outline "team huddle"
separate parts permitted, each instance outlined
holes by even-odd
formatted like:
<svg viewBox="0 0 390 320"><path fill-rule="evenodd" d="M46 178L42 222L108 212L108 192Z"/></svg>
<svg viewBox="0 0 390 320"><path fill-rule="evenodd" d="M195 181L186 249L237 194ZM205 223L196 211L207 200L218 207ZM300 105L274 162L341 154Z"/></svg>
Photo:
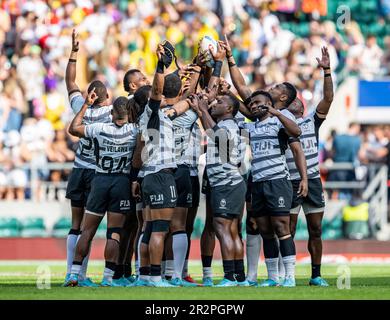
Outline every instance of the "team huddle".
<svg viewBox="0 0 390 320"><path fill-rule="evenodd" d="M172 72L167 72L175 57L175 48L167 41L159 44L156 53L158 61L152 85L140 70L132 69L126 72L122 84L128 96L117 97L110 106L107 88L101 81L95 80L89 85L85 99L75 81L78 46L77 33L72 31L72 49L66 71L66 81L70 104L75 116L69 127L69 133L80 138L73 169L68 182L67 194L72 210L72 226L67 238L67 273L64 286L97 287L86 274L92 241L102 219L107 213L107 236L104 254L105 266L101 286L197 287L268 286L294 287L296 254L294 236L299 212L302 208L306 216L309 235L308 247L312 263L312 273L308 284L316 286L329 286L321 276L321 259L322 255L321 224L325 207L325 201L319 172L318 153L319 129L327 114L333 99L333 88L328 50L323 47L321 59L317 58L318 64L324 71L323 97L314 112L304 115L304 106L292 84L285 82L266 90L251 91L235 61L227 38L206 50L200 50L191 63ZM189 275L188 264L193 226L199 205L201 191L206 197L206 220L201 239L202 283L198 283ZM214 284L211 268L216 237L220 244L224 275L220 283ZM259 284L257 273L262 241L268 277ZM228 64L231 79L237 95L230 90L231 85L220 76L225 59ZM199 180L199 158L205 152L206 163L201 184ZM244 246L241 234L244 209L246 213L246 241ZM132 268L132 255L136 257L134 275ZM244 263L244 251L246 251L247 269Z"/></svg>

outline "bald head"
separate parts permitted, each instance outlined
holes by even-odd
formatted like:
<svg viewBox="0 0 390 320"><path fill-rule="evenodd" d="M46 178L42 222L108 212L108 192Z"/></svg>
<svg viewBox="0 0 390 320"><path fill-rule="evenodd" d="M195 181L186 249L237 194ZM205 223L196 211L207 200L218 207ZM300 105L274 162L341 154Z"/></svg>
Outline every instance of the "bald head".
<svg viewBox="0 0 390 320"><path fill-rule="evenodd" d="M289 105L287 109L297 118L302 118L304 113L304 106L302 102L299 98L295 98L293 102Z"/></svg>

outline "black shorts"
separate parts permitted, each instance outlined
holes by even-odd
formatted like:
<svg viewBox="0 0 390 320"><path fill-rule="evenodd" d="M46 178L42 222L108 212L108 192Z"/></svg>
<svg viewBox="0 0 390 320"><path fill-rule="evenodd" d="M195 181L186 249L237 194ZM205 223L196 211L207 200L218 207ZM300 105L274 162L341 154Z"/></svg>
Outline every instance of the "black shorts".
<svg viewBox="0 0 390 320"><path fill-rule="evenodd" d="M205 167L204 172L202 178L202 187L201 192L207 197L211 196L210 195L210 183L208 177L206 168Z"/></svg>
<svg viewBox="0 0 390 320"><path fill-rule="evenodd" d="M197 176L191 176L192 195L192 203L191 208L195 208L199 207L200 199L200 186L199 177Z"/></svg>
<svg viewBox="0 0 390 320"><path fill-rule="evenodd" d="M246 183L243 181L235 185L226 185L211 187L210 194L210 203L212 212L214 217L222 217L228 219L238 218L242 212L245 202L246 187Z"/></svg>
<svg viewBox="0 0 390 320"><path fill-rule="evenodd" d="M131 213L131 208L135 206L131 204L132 199L131 195L130 180L129 176L125 174L102 174L96 173L92 183L90 195L88 199L86 209L88 212L100 215L104 215L107 211L117 213L121 213L126 214Z"/></svg>
<svg viewBox="0 0 390 320"><path fill-rule="evenodd" d="M192 205L192 188L191 183L190 170L188 166L184 165L179 165L177 169L174 174L177 192L178 192L177 196L177 200L176 207L187 208L191 207Z"/></svg>
<svg viewBox="0 0 390 320"><path fill-rule="evenodd" d="M247 187L246 198L245 196L246 200L244 201L251 203L252 199L252 185L253 183L252 178L252 174L249 174L247 181Z"/></svg>
<svg viewBox="0 0 390 320"><path fill-rule="evenodd" d="M162 170L158 172L151 174L145 176L142 183L142 195L145 207L148 206L152 209L175 208L177 200L177 194L176 185L173 172Z"/></svg>
<svg viewBox="0 0 390 320"><path fill-rule="evenodd" d="M293 192L291 182L285 178L280 179L270 180L265 181L253 182L252 187L252 216L255 217L268 216L266 215L274 216L278 216L289 215L291 207L292 200L292 196Z"/></svg>
<svg viewBox="0 0 390 320"><path fill-rule="evenodd" d="M68 180L66 192L66 198L76 202L80 202L80 207L84 207L87 202L88 196L90 192L91 188L91 184L93 179L95 175L95 169L89 169L73 168Z"/></svg>
<svg viewBox="0 0 390 320"><path fill-rule="evenodd" d="M325 208L325 201L322 183L320 178L313 179L308 179L308 195L305 197L298 197L297 192L298 192L300 180L293 180L291 181L293 188L293 199L291 208L290 213L294 214L298 214L301 207L302 207L305 214L307 214L319 212L323 212Z"/></svg>
<svg viewBox="0 0 390 320"><path fill-rule="evenodd" d="M136 199L135 198L136 204L136 211L143 211L141 210L145 207L144 206L142 198L142 186L143 176L142 178L138 178L137 181L139 183L140 187L140 191L141 197Z"/></svg>

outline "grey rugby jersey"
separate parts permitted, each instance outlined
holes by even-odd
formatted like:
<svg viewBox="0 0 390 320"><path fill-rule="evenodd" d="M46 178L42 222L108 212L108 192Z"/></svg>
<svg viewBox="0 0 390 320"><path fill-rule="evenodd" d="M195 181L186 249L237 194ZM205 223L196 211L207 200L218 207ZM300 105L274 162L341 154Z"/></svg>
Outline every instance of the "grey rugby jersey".
<svg viewBox="0 0 390 320"><path fill-rule="evenodd" d="M238 125L234 119L226 119L217 123L217 124L213 129L214 136L212 138L208 136L208 140L206 156L206 167L207 173L211 187L214 187L222 185L235 185L243 181L240 171L240 167L244 159L245 151L245 144L243 143Z"/></svg>
<svg viewBox="0 0 390 320"><path fill-rule="evenodd" d="M307 164L307 174L309 179L318 178L320 177L319 168L318 151L319 129L321 125L325 119L320 119L315 112L310 114L305 117L297 119L297 122L302 132L300 139L303 151L304 152ZM286 152L286 158L287 164L289 171L291 180L297 180L301 179L300 175L295 163L292 152L289 147Z"/></svg>
<svg viewBox="0 0 390 320"><path fill-rule="evenodd" d="M88 138L80 138L78 146L76 153L73 167L76 168L87 169L91 169L96 170L96 164L95 149L94 144L92 139ZM88 125L94 123L109 123L112 121L111 114L112 106L108 106L96 107L92 106L87 109L83 118L83 124ZM80 92L76 92L69 96L71 108L76 115L81 109L83 105L85 100Z"/></svg>
<svg viewBox="0 0 390 320"><path fill-rule="evenodd" d="M201 130L197 122L194 122L191 132L191 133L188 145L186 149L185 150L184 159L184 163L190 167L190 175L193 176L198 176L198 166L199 158L202 152L202 140L203 138Z"/></svg>
<svg viewBox="0 0 390 320"><path fill-rule="evenodd" d="M289 176L286 164L285 153L289 139L288 135L285 133L283 125L277 117L273 116L261 121L258 120L250 123L240 123L240 127L245 129L249 132L252 156L251 167L251 171L254 182L259 181L271 180L285 178ZM293 115L288 110L283 110L282 113L287 117L295 121L296 121Z"/></svg>
<svg viewBox="0 0 390 320"><path fill-rule="evenodd" d="M185 164L185 152L188 147L189 142L191 135L191 130L198 117L196 113L191 109L189 109L184 113L171 120L173 125L175 145L175 157L177 165ZM163 108L162 111L168 111L174 107L170 105Z"/></svg>
<svg viewBox="0 0 390 320"><path fill-rule="evenodd" d="M110 123L96 123L85 126L85 136L94 140L96 148L96 172L101 173L130 173L130 166L137 138L138 130L135 124L128 123L120 127L112 122Z"/></svg>
<svg viewBox="0 0 390 320"><path fill-rule="evenodd" d="M157 101L150 99L141 116L139 124L143 140L145 141L145 152L143 152L143 175L145 176L159 171L163 169L176 168L175 149L175 143L173 125L172 121L169 118L160 108L160 101Z"/></svg>

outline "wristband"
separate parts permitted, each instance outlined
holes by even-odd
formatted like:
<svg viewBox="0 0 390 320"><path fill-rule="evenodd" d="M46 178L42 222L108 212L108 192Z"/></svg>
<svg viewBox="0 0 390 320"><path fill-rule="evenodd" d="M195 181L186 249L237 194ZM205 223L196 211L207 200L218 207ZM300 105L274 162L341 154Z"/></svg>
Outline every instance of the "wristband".
<svg viewBox="0 0 390 320"><path fill-rule="evenodd" d="M232 62L228 62L228 64L230 68L236 66L236 63Z"/></svg>
<svg viewBox="0 0 390 320"><path fill-rule="evenodd" d="M164 63L162 61L158 61L157 66L156 72L162 74L164 73Z"/></svg>
<svg viewBox="0 0 390 320"><path fill-rule="evenodd" d="M170 120L175 120L173 119L177 118L178 114L177 116L177 111L173 108L172 108L174 113L173 114L173 115L168 116Z"/></svg>
<svg viewBox="0 0 390 320"><path fill-rule="evenodd" d="M72 50L72 52L76 52L76 53L80 50L78 49L76 50Z"/></svg>
<svg viewBox="0 0 390 320"><path fill-rule="evenodd" d="M131 167L130 174L130 181L132 182L136 182L138 177L138 172L139 174L140 169L138 169Z"/></svg>
<svg viewBox="0 0 390 320"><path fill-rule="evenodd" d="M221 74L222 64L223 64L222 61L216 61L215 64L214 69L212 75L213 76L217 77L219 78Z"/></svg>
<svg viewBox="0 0 390 320"><path fill-rule="evenodd" d="M327 68L323 68L323 70L330 70L332 68L329 67L325 67Z"/></svg>
<svg viewBox="0 0 390 320"><path fill-rule="evenodd" d="M78 61L75 59L69 59L68 62L71 63L75 63Z"/></svg>
<svg viewBox="0 0 390 320"><path fill-rule="evenodd" d="M324 74L324 77L331 77L331 73L326 73L328 74Z"/></svg>

